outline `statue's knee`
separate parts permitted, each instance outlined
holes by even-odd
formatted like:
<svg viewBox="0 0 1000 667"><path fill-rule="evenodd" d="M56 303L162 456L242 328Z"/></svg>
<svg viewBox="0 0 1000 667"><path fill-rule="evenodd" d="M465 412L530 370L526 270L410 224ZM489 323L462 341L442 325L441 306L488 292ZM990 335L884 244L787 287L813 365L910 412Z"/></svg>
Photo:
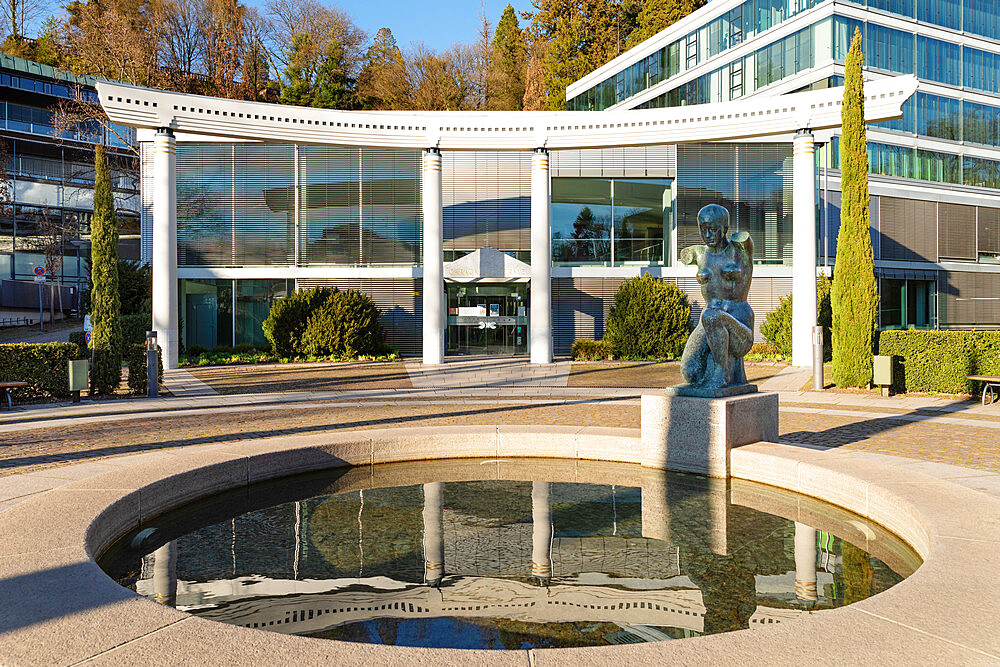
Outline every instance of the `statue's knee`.
<svg viewBox="0 0 1000 667"><path fill-rule="evenodd" d="M703 311L701 319L706 328L713 327L718 323L719 311L713 308L714 309L707 309Z"/></svg>

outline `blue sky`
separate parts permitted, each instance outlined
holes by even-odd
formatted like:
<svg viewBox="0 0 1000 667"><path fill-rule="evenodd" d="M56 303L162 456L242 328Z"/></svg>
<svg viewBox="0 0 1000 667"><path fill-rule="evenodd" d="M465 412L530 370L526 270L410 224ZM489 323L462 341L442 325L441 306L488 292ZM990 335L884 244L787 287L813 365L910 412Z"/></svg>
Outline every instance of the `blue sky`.
<svg viewBox="0 0 1000 667"><path fill-rule="evenodd" d="M436 50L445 50L457 42L469 42L475 39L478 31L481 2L477 0L344 0L333 3L351 16L356 24L372 36L382 27L390 28L399 45L405 49L415 42L422 42ZM486 14L494 28L508 0L485 0ZM510 0L511 4L517 12L531 10L530 0ZM265 4L264 0L249 0L258 5Z"/></svg>

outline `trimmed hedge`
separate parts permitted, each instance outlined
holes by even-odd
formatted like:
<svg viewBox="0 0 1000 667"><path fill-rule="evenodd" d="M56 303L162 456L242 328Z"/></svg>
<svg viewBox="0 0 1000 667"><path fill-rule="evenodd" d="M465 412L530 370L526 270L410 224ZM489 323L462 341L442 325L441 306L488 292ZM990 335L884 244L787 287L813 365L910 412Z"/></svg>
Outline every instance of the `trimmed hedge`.
<svg viewBox="0 0 1000 667"><path fill-rule="evenodd" d="M1000 376L1000 331L939 331L917 330L889 330L878 333L878 354L899 356L902 370L894 380L894 390L906 392L973 394L976 390L975 384L965 378L969 375L991 375Z"/></svg>
<svg viewBox="0 0 1000 667"><path fill-rule="evenodd" d="M620 359L680 358L691 330L690 321L691 309L685 294L673 283L646 274L626 281L619 288L610 311L603 339Z"/></svg>
<svg viewBox="0 0 1000 667"><path fill-rule="evenodd" d="M609 360L614 358L614 354L613 350L609 344L603 341L598 341L587 339L578 339L573 344L571 348L571 356L573 360L584 361Z"/></svg>
<svg viewBox="0 0 1000 667"><path fill-rule="evenodd" d="M145 394L147 390L147 381L148 377L145 344L130 345L126 352L126 361L129 370L128 377L128 386L132 393L139 394ZM157 351L159 370L159 378L163 378L162 348L157 345Z"/></svg>
<svg viewBox="0 0 1000 667"><path fill-rule="evenodd" d="M27 382L29 386L13 390L12 395L19 400L45 398L69 398L68 361L80 358L80 349L75 343L54 343L32 344L16 343L18 344L0 344L0 381L20 381Z"/></svg>

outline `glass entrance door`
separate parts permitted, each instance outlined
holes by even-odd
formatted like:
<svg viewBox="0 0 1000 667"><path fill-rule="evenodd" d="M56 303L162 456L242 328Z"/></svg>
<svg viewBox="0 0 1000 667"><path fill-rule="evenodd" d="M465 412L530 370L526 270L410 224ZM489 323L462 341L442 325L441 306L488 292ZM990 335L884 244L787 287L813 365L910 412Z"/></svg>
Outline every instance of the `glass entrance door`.
<svg viewBox="0 0 1000 667"><path fill-rule="evenodd" d="M528 323L528 283L483 284L479 283L448 283L447 288L448 316L447 321L447 353L452 354L514 355L527 353Z"/></svg>

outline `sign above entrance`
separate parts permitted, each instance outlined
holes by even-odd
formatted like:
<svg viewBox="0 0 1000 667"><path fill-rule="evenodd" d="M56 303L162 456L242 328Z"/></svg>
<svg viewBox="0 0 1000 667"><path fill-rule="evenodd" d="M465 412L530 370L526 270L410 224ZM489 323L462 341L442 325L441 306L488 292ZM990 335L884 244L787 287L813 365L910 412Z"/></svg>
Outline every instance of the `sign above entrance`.
<svg viewBox="0 0 1000 667"><path fill-rule="evenodd" d="M530 279L530 265L506 254L490 247L484 247L452 262L444 263L443 274L445 279L457 282L498 282L525 281Z"/></svg>

